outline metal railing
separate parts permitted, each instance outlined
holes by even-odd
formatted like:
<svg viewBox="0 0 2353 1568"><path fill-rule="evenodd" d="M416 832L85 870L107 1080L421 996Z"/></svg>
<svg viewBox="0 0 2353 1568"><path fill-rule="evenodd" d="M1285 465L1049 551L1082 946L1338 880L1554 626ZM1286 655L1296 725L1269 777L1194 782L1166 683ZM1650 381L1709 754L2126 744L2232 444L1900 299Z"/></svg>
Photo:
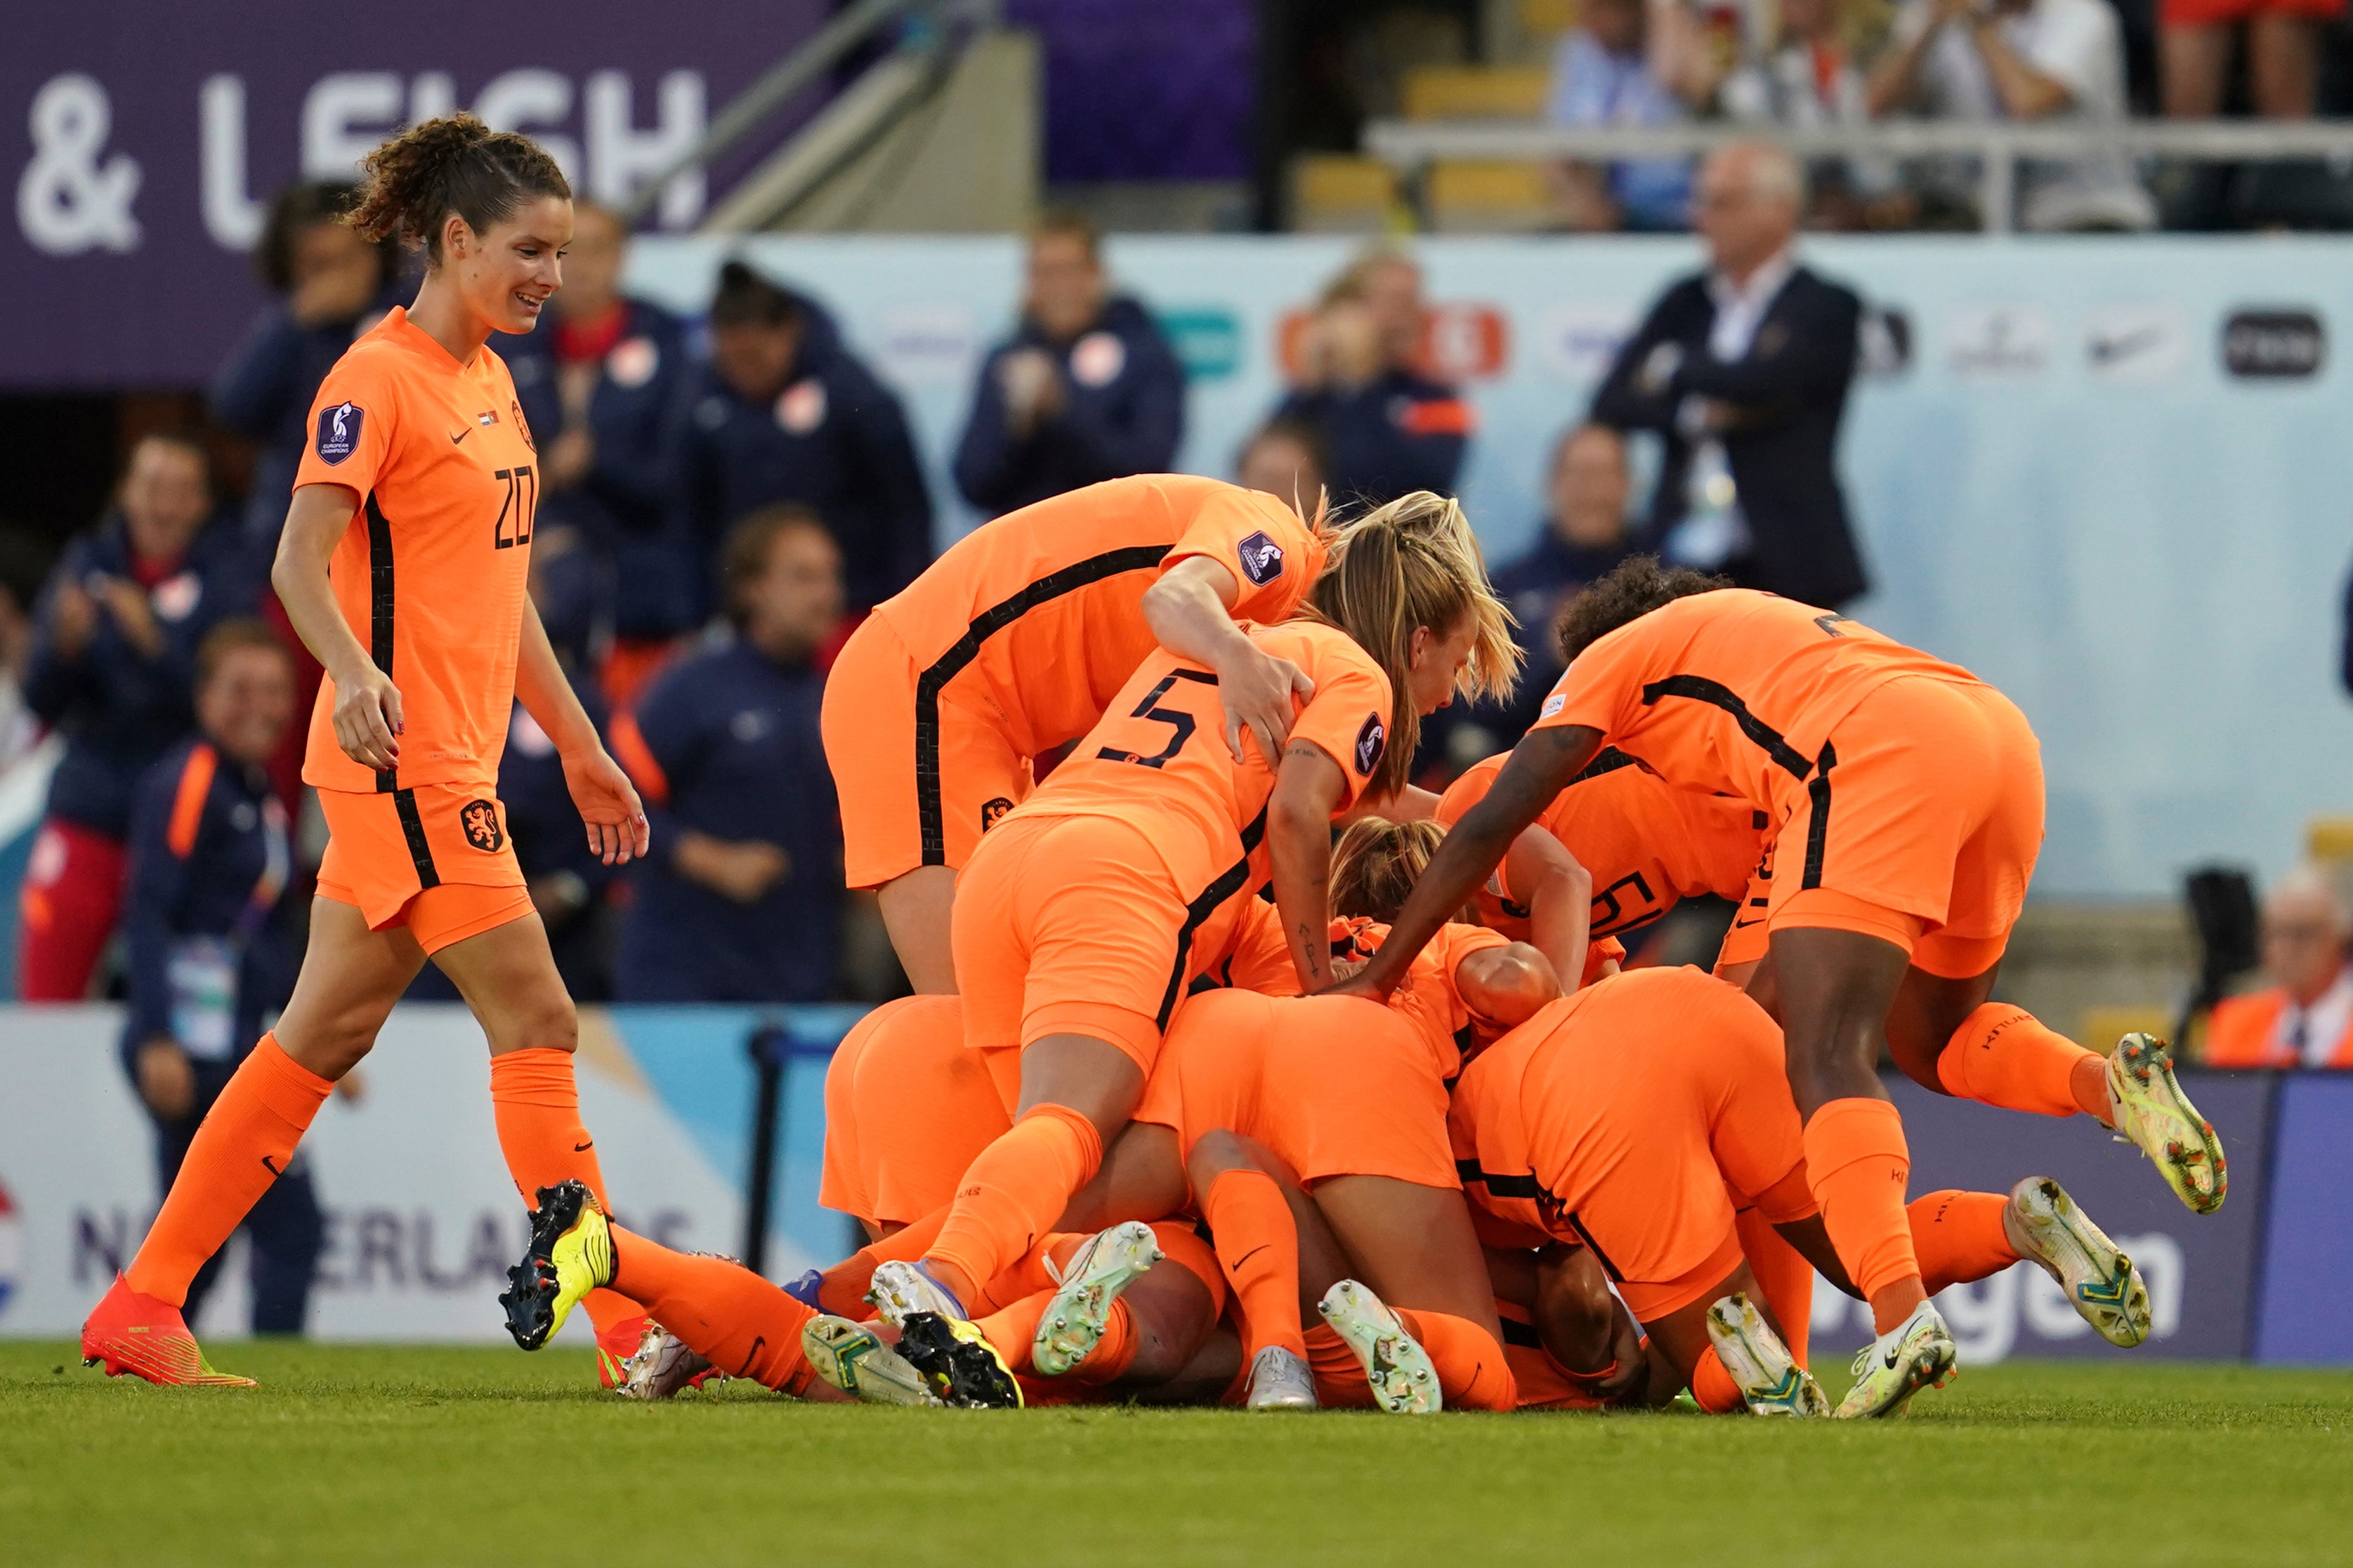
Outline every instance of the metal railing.
<svg viewBox="0 0 2353 1568"><path fill-rule="evenodd" d="M1429 226L1428 174L1440 162L1560 163L1593 162L1698 155L1734 141L1772 140L1801 158L1905 159L1956 156L1980 159L1979 208L1986 230L2004 233L2013 226L2018 163L2124 157L2220 162L2327 159L2353 165L2353 123L2159 121L2094 124L1888 121L1863 125L1799 128L1714 122L1655 128L1577 129L1522 121L1412 121L1385 119L1368 124L1363 137L1365 153L1394 167L1423 227Z"/></svg>

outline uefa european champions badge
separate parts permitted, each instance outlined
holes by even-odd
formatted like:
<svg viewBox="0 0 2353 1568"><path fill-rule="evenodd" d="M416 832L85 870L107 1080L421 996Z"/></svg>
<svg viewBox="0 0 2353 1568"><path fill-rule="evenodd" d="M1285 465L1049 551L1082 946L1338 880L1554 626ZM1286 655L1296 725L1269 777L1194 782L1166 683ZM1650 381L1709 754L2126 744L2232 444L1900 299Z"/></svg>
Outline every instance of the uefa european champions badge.
<svg viewBox="0 0 2353 1568"><path fill-rule="evenodd" d="M1566 703L1566 693L1556 692L1546 697L1540 708L1540 718L1548 719L1556 715L1564 710Z"/></svg>
<svg viewBox="0 0 2353 1568"><path fill-rule="evenodd" d="M1282 549L1262 530L1241 541L1237 550L1244 573L1253 585L1264 585L1282 574L1284 558Z"/></svg>
<svg viewBox="0 0 2353 1568"><path fill-rule="evenodd" d="M1381 759L1386 745L1386 728L1377 714L1368 715L1355 742L1355 759L1358 774L1369 777Z"/></svg>
<svg viewBox="0 0 2353 1568"><path fill-rule="evenodd" d="M364 416L364 410L354 404L347 402L320 410L315 438L315 449L320 458L329 466L339 465L352 455L359 443Z"/></svg>

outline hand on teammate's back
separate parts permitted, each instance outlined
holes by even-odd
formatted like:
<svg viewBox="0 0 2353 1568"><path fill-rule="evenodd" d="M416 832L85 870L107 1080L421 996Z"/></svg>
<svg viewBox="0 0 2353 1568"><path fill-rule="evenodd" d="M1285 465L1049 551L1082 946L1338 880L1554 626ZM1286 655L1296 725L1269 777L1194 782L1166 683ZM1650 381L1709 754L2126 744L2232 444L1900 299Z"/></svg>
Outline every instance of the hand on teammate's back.
<svg viewBox="0 0 2353 1568"><path fill-rule="evenodd" d="M1314 682L1294 662L1267 653L1245 641L1219 667L1219 695L1225 712L1227 742L1236 762L1242 760L1241 731L1246 725L1257 737L1261 753L1272 770L1278 763L1298 708L1313 698Z"/></svg>

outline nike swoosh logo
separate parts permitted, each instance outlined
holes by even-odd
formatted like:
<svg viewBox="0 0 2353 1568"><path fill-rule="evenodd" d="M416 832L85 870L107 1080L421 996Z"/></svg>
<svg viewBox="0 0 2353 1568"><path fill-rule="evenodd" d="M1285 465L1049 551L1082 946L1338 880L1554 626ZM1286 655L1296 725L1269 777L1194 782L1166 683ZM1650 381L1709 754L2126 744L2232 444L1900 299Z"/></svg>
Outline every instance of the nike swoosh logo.
<svg viewBox="0 0 2353 1568"><path fill-rule="evenodd" d="M1234 1270L1239 1270L1240 1267L1260 1251L1265 1250L1267 1246L1271 1244L1262 1244L1236 1260L1232 1267Z"/></svg>
<svg viewBox="0 0 2353 1568"><path fill-rule="evenodd" d="M592 1140L574 1147L574 1152L577 1152L589 1151L593 1146L593 1138Z"/></svg>
<svg viewBox="0 0 2353 1568"><path fill-rule="evenodd" d="M265 1154L260 1159L265 1167L274 1177L280 1176L284 1173L283 1169L272 1163L270 1157Z"/></svg>
<svg viewBox="0 0 2353 1568"><path fill-rule="evenodd" d="M470 432L470 427L460 431L449 437L449 438L454 446L461 443Z"/></svg>
<svg viewBox="0 0 2353 1568"><path fill-rule="evenodd" d="M1736 919L1733 923L1735 929L1745 929L1763 922L1763 916L1756 919L1744 920Z"/></svg>

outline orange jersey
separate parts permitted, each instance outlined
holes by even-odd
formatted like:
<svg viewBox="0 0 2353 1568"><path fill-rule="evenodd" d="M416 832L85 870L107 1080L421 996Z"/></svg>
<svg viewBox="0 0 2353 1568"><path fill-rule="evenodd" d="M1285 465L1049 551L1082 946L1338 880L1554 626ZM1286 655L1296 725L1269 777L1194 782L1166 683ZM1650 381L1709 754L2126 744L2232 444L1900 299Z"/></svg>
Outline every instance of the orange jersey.
<svg viewBox="0 0 2353 1568"><path fill-rule="evenodd" d="M1713 894L1736 900L1743 897L1765 854L1771 818L1745 800L1674 787L1620 751L1608 749L1563 789L1535 821L1591 874L1594 890L1590 930L1595 939L1624 935L1658 921L1684 898ZM1528 940L1528 910L1509 887L1506 867L1501 865L1477 897L1481 921L1519 941ZM1476 763L1450 786L1433 813L1449 828L1489 792L1509 752Z"/></svg>
<svg viewBox="0 0 2353 1568"><path fill-rule="evenodd" d="M1416 957L1387 1004L1414 1026L1416 1034L1429 1048L1439 1079L1450 1087L1474 1049L1503 1032L1493 1020L1482 1014L1462 996L1457 978L1458 966L1473 953L1506 945L1511 939L1496 931L1458 922L1447 922ZM1356 956L1364 957L1378 950L1389 928L1365 918L1335 922L1335 942L1345 931Z"/></svg>
<svg viewBox="0 0 2353 1568"><path fill-rule="evenodd" d="M1033 757L1087 732L1112 706L1113 696L1156 645L1140 610L1141 596L1165 568L1193 555L1215 558L1233 572L1241 594L1230 610L1235 619L1273 624L1290 617L1323 569L1325 545L1289 507L1271 497L1219 480L1177 475L1145 475L1090 486L1016 510L980 526L951 547L911 585L875 608L902 640L934 700L952 684L996 710L1018 753Z"/></svg>
<svg viewBox="0 0 2353 1568"><path fill-rule="evenodd" d="M1831 729L1869 694L1896 679L1914 675L1981 685L1968 671L1898 643L1835 614L1753 590L1725 589L1678 599L1605 636L1581 653L1543 703L1536 727L1586 726L1678 788L1736 797L1772 815L1777 826L1803 803L1808 782L1836 761L1824 753Z"/></svg>
<svg viewBox="0 0 2353 1568"><path fill-rule="evenodd" d="M514 679L539 480L535 450L505 363L486 346L463 366L397 307L344 353L322 382L312 409L311 437L293 482L345 486L360 499L329 565L332 586L345 622L401 692L404 724L398 769L380 775L346 757L333 737L333 682L322 683L314 706L302 778L318 788L361 792L440 783L493 787L514 701Z"/></svg>
<svg viewBox="0 0 2353 1568"><path fill-rule="evenodd" d="M1231 897L1264 881L1263 817L1275 776L1252 738L1245 738L1243 761L1236 763L1227 746L1215 675L1155 647L1116 695L1104 717L1039 789L1005 820L1082 816L1112 818L1141 830L1188 898L1232 877L1227 916L1215 934L1203 931L1198 952L1221 953L1231 945ZM1314 683L1314 695L1298 709L1289 741L1320 748L1337 763L1346 782L1335 815L1352 805L1379 763L1386 743L1393 698L1386 674L1344 631L1301 619L1275 626L1245 626L1261 649L1296 663ZM1082 879L1086 868L1071 867L1071 877Z"/></svg>

